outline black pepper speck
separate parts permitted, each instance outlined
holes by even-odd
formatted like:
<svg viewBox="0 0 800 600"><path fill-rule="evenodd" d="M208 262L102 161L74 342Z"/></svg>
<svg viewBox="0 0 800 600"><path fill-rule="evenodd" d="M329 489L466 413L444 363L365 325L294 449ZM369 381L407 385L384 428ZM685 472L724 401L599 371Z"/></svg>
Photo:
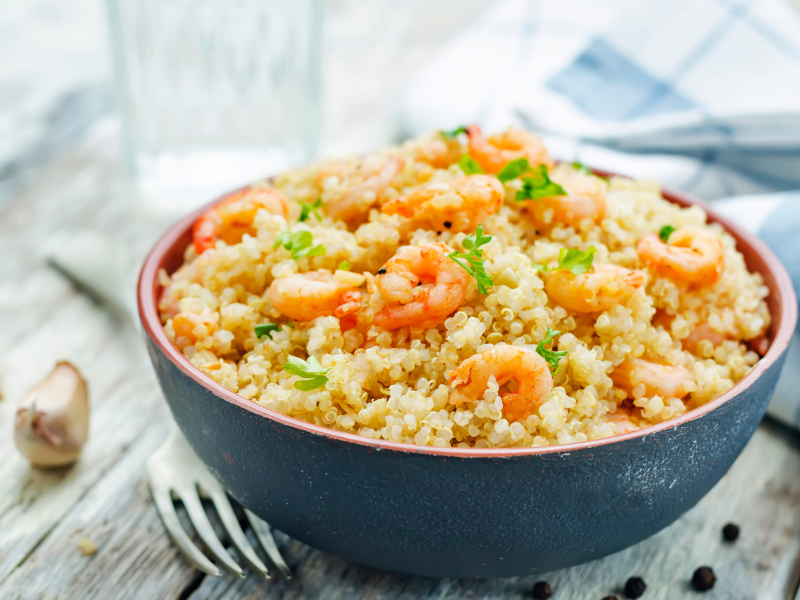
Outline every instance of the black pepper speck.
<svg viewBox="0 0 800 600"><path fill-rule="evenodd" d="M639 577L630 577L625 584L625 593L628 598L636 599L642 596L647 587L643 579Z"/></svg>
<svg viewBox="0 0 800 600"><path fill-rule="evenodd" d="M712 569L707 566L702 566L694 572L691 582L695 590L702 592L708 591L714 587L716 581L716 577Z"/></svg>
<svg viewBox="0 0 800 600"><path fill-rule="evenodd" d="M733 542L737 540L739 536L740 530L736 524L732 523L728 523L723 527L722 532L724 539L729 542Z"/></svg>
<svg viewBox="0 0 800 600"><path fill-rule="evenodd" d="M538 600L546 600L550 598L553 594L553 590L551 586L548 582L544 581L539 581L534 584L533 589L533 596Z"/></svg>
<svg viewBox="0 0 800 600"><path fill-rule="evenodd" d="M381 268L377 273L381 275L386 273L386 269L385 268Z"/></svg>
<svg viewBox="0 0 800 600"><path fill-rule="evenodd" d="M452 222L448 221L446 221L443 223L445 227L449 229L452 225Z"/></svg>

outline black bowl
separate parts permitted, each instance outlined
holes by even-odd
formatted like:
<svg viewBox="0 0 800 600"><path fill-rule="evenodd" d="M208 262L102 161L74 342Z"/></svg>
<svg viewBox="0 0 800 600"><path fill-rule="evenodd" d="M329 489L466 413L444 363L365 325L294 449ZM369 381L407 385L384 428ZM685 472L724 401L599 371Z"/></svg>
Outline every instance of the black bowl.
<svg viewBox="0 0 800 600"><path fill-rule="evenodd" d="M157 314L158 269L176 270L191 239L191 225L208 206L181 220L164 234L145 261L138 284L139 309L153 366L176 422L201 459L239 502L288 535L312 546L356 562L393 571L440 577L498 577L530 574L571 566L611 554L655 534L697 503L724 475L758 426L773 393L797 318L797 302L788 274L765 244L722 218L701 202L676 192L664 192L665 199L683 206L699 204L734 236L750 270L761 272L770 291L768 302L773 317L769 351L749 375L722 396L678 418L642 430L597 441L543 448L489 449L434 448L375 440L316 426L264 408L229 391L202 374L167 340Z"/></svg>

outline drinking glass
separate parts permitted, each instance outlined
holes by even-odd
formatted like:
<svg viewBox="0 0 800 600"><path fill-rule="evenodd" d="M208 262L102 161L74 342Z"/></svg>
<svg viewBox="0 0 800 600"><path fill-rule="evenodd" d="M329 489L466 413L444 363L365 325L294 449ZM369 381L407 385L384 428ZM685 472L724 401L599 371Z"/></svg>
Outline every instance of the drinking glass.
<svg viewBox="0 0 800 600"><path fill-rule="evenodd" d="M174 209L189 209L225 191L307 160L315 154L320 125L321 0L107 0L118 104L122 116L124 158L146 200Z"/></svg>

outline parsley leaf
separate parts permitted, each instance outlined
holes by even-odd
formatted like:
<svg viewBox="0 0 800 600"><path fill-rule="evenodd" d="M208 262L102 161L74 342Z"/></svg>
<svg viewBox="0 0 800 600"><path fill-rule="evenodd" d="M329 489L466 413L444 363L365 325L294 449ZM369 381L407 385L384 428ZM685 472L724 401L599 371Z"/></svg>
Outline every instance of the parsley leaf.
<svg viewBox="0 0 800 600"><path fill-rule="evenodd" d="M544 261L542 263L538 264L531 264L530 268L538 272L545 272L549 271L547 263Z"/></svg>
<svg viewBox="0 0 800 600"><path fill-rule="evenodd" d="M340 263L337 269L340 270L345 271L349 271L351 267L351 266L350 262L345 260Z"/></svg>
<svg viewBox="0 0 800 600"><path fill-rule="evenodd" d="M271 341L272 339L272 333L279 330L283 327L278 324L268 323L268 324L255 325L255 333L258 339L262 337L262 336L267 335Z"/></svg>
<svg viewBox="0 0 800 600"><path fill-rule="evenodd" d="M454 138L463 133L467 131L465 126L461 126L457 128L449 131L447 130L441 130L441 134L446 137L450 138Z"/></svg>
<svg viewBox="0 0 800 600"><path fill-rule="evenodd" d="M567 192L564 188L550 179L547 166L543 164L532 169L533 175L522 179L523 185L521 189L517 191L515 198L516 201L534 200L547 197L558 196L566 196Z"/></svg>
<svg viewBox="0 0 800 600"><path fill-rule="evenodd" d="M463 247L470 251L465 254L454 251L447 256L465 270L476 280L479 292L485 295L487 294L487 288L493 286L493 280L491 276L486 273L483 265L484 261L480 247L488 243L492 238L492 236L484 234L482 225L478 225L475 234L466 237L462 242ZM467 261L468 265L464 263L458 259L463 259Z"/></svg>
<svg viewBox="0 0 800 600"><path fill-rule="evenodd" d="M459 166L465 175L482 174L485 172L482 168L473 158L466 154L463 154L459 160Z"/></svg>
<svg viewBox="0 0 800 600"><path fill-rule="evenodd" d="M560 330L552 331L548 326L546 333L545 339L541 341L537 344L536 351L548 364L551 372L555 373L559 370L561 359L567 355L567 351L555 351L546 349L543 345L551 343L555 336L561 334Z"/></svg>
<svg viewBox="0 0 800 600"><path fill-rule="evenodd" d="M587 167L579 161L575 161L571 164L574 169L582 172L589 175L593 175L593 172Z"/></svg>
<svg viewBox="0 0 800 600"><path fill-rule="evenodd" d="M532 168L527 158L522 157L506 164L497 176L500 181L504 183L504 182L518 178L523 174L532 170Z"/></svg>
<svg viewBox="0 0 800 600"><path fill-rule="evenodd" d="M667 243L669 238L676 228L670 225L664 225L660 230L658 235L663 242Z"/></svg>
<svg viewBox="0 0 800 600"><path fill-rule="evenodd" d="M294 383L294 388L303 391L308 391L319 388L324 386L328 379L325 375L330 369L324 369L314 356L309 356L308 362L291 355L287 357L288 362L284 364L283 370L291 375L296 375L304 379Z"/></svg>
<svg viewBox="0 0 800 600"><path fill-rule="evenodd" d="M287 231L282 231L277 237L273 247L276 248L282 245L287 250L291 251L292 258L296 260L308 256L321 256L325 254L325 249L321 244L312 247L313 237L309 231L300 231L293 233Z"/></svg>
<svg viewBox="0 0 800 600"><path fill-rule="evenodd" d="M316 217L318 221L322 221L322 218L318 211L318 209L323 207L323 203L321 197L319 197L312 203L300 202L301 208L301 213L299 219L300 223L309 219L312 214Z"/></svg>
<svg viewBox="0 0 800 600"><path fill-rule="evenodd" d="M575 249L571 249L561 248L558 259L558 266L554 269L565 269L569 270L576 275L582 274L591 268L593 261L595 250L594 246L590 246L588 250L584 251L580 251Z"/></svg>

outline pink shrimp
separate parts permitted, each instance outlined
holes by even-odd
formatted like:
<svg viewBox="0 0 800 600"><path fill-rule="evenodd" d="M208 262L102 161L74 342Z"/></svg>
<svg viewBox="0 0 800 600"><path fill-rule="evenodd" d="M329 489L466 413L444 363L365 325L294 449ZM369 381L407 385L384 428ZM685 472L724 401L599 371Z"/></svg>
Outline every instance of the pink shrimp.
<svg viewBox="0 0 800 600"><path fill-rule="evenodd" d="M375 278L375 284L386 305L374 318L375 324L386 329L395 329L406 326L429 328L440 324L463 303L469 275L447 256L452 250L444 244L435 243L422 246L403 246L386 264Z"/></svg>

